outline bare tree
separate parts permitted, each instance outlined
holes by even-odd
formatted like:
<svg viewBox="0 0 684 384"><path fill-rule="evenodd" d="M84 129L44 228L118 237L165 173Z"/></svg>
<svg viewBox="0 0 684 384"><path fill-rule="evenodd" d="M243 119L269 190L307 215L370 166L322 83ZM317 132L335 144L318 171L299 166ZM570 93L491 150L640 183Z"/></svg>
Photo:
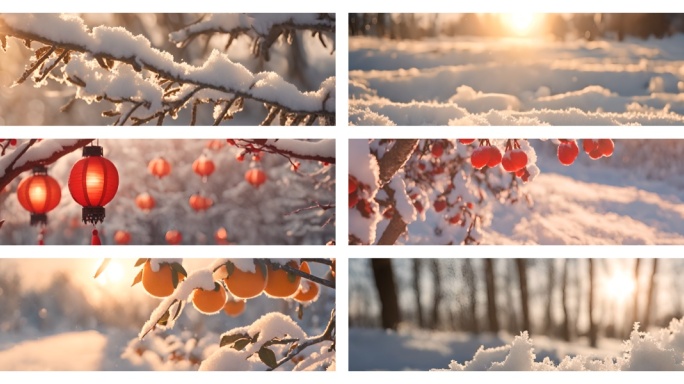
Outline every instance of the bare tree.
<svg viewBox="0 0 684 384"><path fill-rule="evenodd" d="M595 348L597 345L597 329L594 317L595 316L594 309L595 278L594 263L593 258L588 259L589 267L589 300L588 305L589 327L589 336L590 346Z"/></svg>
<svg viewBox="0 0 684 384"><path fill-rule="evenodd" d="M433 296L433 301L431 321L431 328L436 329L439 324L439 310L443 295L442 289L439 260L437 259L431 259L431 271L433 282L434 291Z"/></svg>
<svg viewBox="0 0 684 384"><path fill-rule="evenodd" d="M462 269L463 278L467 288L468 292L469 326L470 331L476 334L479 333L479 330L477 318L477 294L475 276L471 260L471 259L466 258L463 264Z"/></svg>
<svg viewBox="0 0 684 384"><path fill-rule="evenodd" d="M640 260L638 257L635 261L634 274L634 280L635 286L634 284L633 301L633 307L632 320L630 325L635 323L639 321L639 315L638 298L640 290L639 287L639 274Z"/></svg>
<svg viewBox="0 0 684 384"><path fill-rule="evenodd" d="M544 333L548 335L554 328L554 322L552 310L553 298L553 294L555 283L555 259L549 259L547 265L547 277L548 281L547 288L547 299L545 313Z"/></svg>
<svg viewBox="0 0 684 384"><path fill-rule="evenodd" d="M415 297L416 309L418 325L420 328L424 328L424 319L422 306L421 299L420 276L421 266L421 259L416 258L412 259L413 281L413 288Z"/></svg>
<svg viewBox="0 0 684 384"><path fill-rule="evenodd" d="M499 325L497 316L496 293L496 289L493 259L486 258L488 259L484 259L485 267L485 274L487 297L487 310L489 326L489 331L496 333L499 331Z"/></svg>
<svg viewBox="0 0 684 384"><path fill-rule="evenodd" d="M562 300L563 318L563 322L562 335L564 340L569 341L571 340L571 335L569 314L568 305L568 275L569 271L568 264L570 263L570 259L564 260L562 284Z"/></svg>
<svg viewBox="0 0 684 384"><path fill-rule="evenodd" d="M644 316L643 327L644 330L647 330L650 325L652 312L653 312L654 301L655 283L655 279L657 271L658 260L659 259L655 258L653 259L651 275L649 280L649 284L648 293L645 312Z"/></svg>
<svg viewBox="0 0 684 384"><path fill-rule="evenodd" d="M529 297L527 281L527 274L526 259L515 259L516 268L517 268L520 291L521 306L522 310L523 329L531 333L531 327L529 315Z"/></svg>
<svg viewBox="0 0 684 384"><path fill-rule="evenodd" d="M394 276L391 259L371 259L371 265L373 272L375 285L380 298L381 308L382 328L396 330L401 319L398 301L396 283L395 285Z"/></svg>

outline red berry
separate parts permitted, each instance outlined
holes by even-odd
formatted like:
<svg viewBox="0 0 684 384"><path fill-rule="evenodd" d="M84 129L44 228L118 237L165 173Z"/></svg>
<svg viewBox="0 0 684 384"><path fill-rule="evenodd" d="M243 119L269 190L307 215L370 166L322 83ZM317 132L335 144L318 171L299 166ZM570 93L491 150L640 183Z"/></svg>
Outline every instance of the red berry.
<svg viewBox="0 0 684 384"><path fill-rule="evenodd" d="M421 171L424 171L426 169L426 165L424 163L420 163L419 162L418 167Z"/></svg>
<svg viewBox="0 0 684 384"><path fill-rule="evenodd" d="M9 144L10 142L10 146L16 146L17 144L17 139L10 139Z"/></svg>
<svg viewBox="0 0 684 384"><path fill-rule="evenodd" d="M370 216L372 212L373 212L370 203L367 201L369 200L359 200L359 207L363 214L364 212L366 216Z"/></svg>
<svg viewBox="0 0 684 384"><path fill-rule="evenodd" d="M355 178L351 176L349 176L349 178L348 182L349 186L348 187L349 191L348 193L350 194L356 191L358 186Z"/></svg>
<svg viewBox="0 0 684 384"><path fill-rule="evenodd" d="M526 183L529 179L530 175L528 170L525 168L524 167L524 171L522 175L520 176L523 182Z"/></svg>
<svg viewBox="0 0 684 384"><path fill-rule="evenodd" d="M473 207L473 203L471 202L467 202L466 205L468 209L472 209Z"/></svg>
<svg viewBox="0 0 684 384"><path fill-rule="evenodd" d="M457 224L461 221L461 217L460 213L457 213L457 214L449 219L449 223L452 224Z"/></svg>
<svg viewBox="0 0 684 384"><path fill-rule="evenodd" d="M597 148L598 148L598 140L590 139L583 139L582 143L583 149L585 153L589 154Z"/></svg>
<svg viewBox="0 0 684 384"><path fill-rule="evenodd" d="M434 202L434 208L436 212L440 212L444 210L446 208L447 204L445 199L440 199Z"/></svg>
<svg viewBox="0 0 684 384"><path fill-rule="evenodd" d="M437 166L433 169L432 173L436 175L438 174L442 174L444 171L444 166L440 165L438 166Z"/></svg>
<svg viewBox="0 0 684 384"><path fill-rule="evenodd" d="M490 146L489 148L490 157L487 166L491 168L495 167L501 164L502 156L502 155L499 149L495 146Z"/></svg>
<svg viewBox="0 0 684 384"><path fill-rule="evenodd" d="M299 168L301 165L301 163L299 162L294 162L291 166L291 170L295 172L297 172Z"/></svg>
<svg viewBox="0 0 684 384"><path fill-rule="evenodd" d="M520 169L514 173L518 177L522 177L526 171L526 168L522 168Z"/></svg>
<svg viewBox="0 0 684 384"><path fill-rule="evenodd" d="M614 149L614 142L610 139L599 139L598 148L600 152L601 152L603 156L608 157L612 156Z"/></svg>
<svg viewBox="0 0 684 384"><path fill-rule="evenodd" d="M489 147L485 146L481 146L473 150L471 157L471 163L474 168L480 169L487 165L489 161L491 154L489 150Z"/></svg>
<svg viewBox="0 0 684 384"><path fill-rule="evenodd" d="M358 203L359 199L358 194L354 193L350 193L349 196L349 208L352 208Z"/></svg>
<svg viewBox="0 0 684 384"><path fill-rule="evenodd" d="M419 212L417 213L422 213L423 211L423 207L421 202L419 201L414 201L413 204L416 209Z"/></svg>
<svg viewBox="0 0 684 384"><path fill-rule="evenodd" d="M564 141L560 143L558 147L557 154L559 160L563 165L568 166L574 162L577 157L579 153L579 149L576 142L573 140L568 141Z"/></svg>
<svg viewBox="0 0 684 384"><path fill-rule="evenodd" d="M589 157L594 160L601 158L603 155L602 151L597 147L589 153Z"/></svg>
<svg viewBox="0 0 684 384"><path fill-rule="evenodd" d="M458 140L461 144L468 145L474 142L476 140L474 139L460 139Z"/></svg>
<svg viewBox="0 0 684 384"><path fill-rule="evenodd" d="M505 153L502 159L501 163L504 169L508 172L515 172L522 168L526 166L527 162L527 155L523 150L519 149L515 149Z"/></svg>
<svg viewBox="0 0 684 384"><path fill-rule="evenodd" d="M236 160L239 162L243 162L245 157L244 154L245 153L241 153L236 156Z"/></svg>
<svg viewBox="0 0 684 384"><path fill-rule="evenodd" d="M440 142L436 142L438 143L433 144L431 150L432 156L435 157L441 157L443 153L443 147L441 143Z"/></svg>

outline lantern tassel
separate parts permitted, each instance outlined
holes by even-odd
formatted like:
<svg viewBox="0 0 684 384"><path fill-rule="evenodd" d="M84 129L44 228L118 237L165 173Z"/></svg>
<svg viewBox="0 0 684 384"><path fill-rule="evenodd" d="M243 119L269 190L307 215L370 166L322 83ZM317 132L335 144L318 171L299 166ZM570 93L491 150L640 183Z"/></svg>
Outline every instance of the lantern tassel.
<svg viewBox="0 0 684 384"><path fill-rule="evenodd" d="M97 229L94 229L92 232L92 236L91 245L101 245L101 242Z"/></svg>

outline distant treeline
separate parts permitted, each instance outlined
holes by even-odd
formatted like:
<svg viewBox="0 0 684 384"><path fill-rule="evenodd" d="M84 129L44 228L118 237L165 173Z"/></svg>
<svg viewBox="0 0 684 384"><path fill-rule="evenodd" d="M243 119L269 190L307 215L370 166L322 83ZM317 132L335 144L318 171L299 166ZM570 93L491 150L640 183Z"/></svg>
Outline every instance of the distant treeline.
<svg viewBox="0 0 684 384"><path fill-rule="evenodd" d="M428 14L351 13L349 17L349 32L351 36L361 35L383 37L393 39L417 39L440 36L507 36L511 34L501 14L464 14L457 18L452 15ZM629 35L645 39L651 37L662 38L678 32L684 32L684 14L650 13L641 14L631 13L629 14L545 14L537 34L546 35L558 40L577 38L583 38L590 41L599 39L622 40Z"/></svg>

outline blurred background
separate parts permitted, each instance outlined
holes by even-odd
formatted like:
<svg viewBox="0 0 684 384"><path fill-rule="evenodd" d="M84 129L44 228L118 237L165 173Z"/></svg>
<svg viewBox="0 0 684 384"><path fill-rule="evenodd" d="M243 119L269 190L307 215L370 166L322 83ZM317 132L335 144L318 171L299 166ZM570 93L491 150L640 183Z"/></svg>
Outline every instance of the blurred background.
<svg viewBox="0 0 684 384"><path fill-rule="evenodd" d="M536 361L548 357L557 364L564 356L582 353L592 356L611 357L620 356L622 340L627 339L636 321L645 330L667 326L673 318L681 318L684 314L684 301L679 293L684 287L684 281L680 277L684 269L684 260L673 259L441 259L416 258L412 259L351 259L349 281L350 370L389 370L445 368L451 360L469 361L482 344L487 348L504 345L521 332L528 331L535 343Z"/></svg>

